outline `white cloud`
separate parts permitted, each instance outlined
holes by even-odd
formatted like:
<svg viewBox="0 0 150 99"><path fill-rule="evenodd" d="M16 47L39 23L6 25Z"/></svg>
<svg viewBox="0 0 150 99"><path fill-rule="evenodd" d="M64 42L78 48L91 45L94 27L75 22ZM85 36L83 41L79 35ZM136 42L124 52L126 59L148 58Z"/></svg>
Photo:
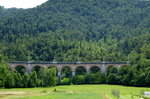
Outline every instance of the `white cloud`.
<svg viewBox="0 0 150 99"><path fill-rule="evenodd" d="M19 8L32 8L38 6L36 5L40 5L45 2L49 0L0 0L0 5L5 7L6 8L10 8L14 7Z"/></svg>

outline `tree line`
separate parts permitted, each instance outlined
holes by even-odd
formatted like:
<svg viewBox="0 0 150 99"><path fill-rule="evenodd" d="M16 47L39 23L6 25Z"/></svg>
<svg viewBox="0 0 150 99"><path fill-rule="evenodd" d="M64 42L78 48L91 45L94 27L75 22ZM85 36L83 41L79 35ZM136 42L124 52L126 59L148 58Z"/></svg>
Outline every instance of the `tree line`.
<svg viewBox="0 0 150 99"><path fill-rule="evenodd" d="M36 71L34 71L29 74L25 72L22 71L24 71L23 69L21 70L22 72L20 73L15 70L16 71L10 71L9 66L8 68L8 63L0 63L0 87L3 88L24 88L39 87L48 87L57 85L56 70L54 68L48 69L43 69L45 68L40 69L39 73L38 75Z"/></svg>
<svg viewBox="0 0 150 99"><path fill-rule="evenodd" d="M98 68L93 69L88 75L84 69L80 68L76 71L76 76L72 78L71 73L73 72L68 69L69 68L65 68L62 71L61 83L58 82L57 73L56 69L54 68L41 68L37 70L36 69L31 72L30 74L26 73L24 69L20 69L20 71L19 71L16 69L15 71L11 71L9 66L8 63L5 62L1 60L0 67L0 87L3 88L22 88L41 87L49 87L58 85L62 84L60 85L79 84L115 84L119 85L136 86L141 86L150 87L150 61L145 59L143 60L142 60L136 64L132 64L118 68L114 67L115 66L110 66L107 70L106 74L102 74Z"/></svg>

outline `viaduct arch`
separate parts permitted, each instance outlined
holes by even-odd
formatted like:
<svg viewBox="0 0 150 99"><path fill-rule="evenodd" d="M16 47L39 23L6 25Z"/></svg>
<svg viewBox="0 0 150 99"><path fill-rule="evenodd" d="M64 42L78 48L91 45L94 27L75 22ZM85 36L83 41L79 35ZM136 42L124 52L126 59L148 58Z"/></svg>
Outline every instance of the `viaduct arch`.
<svg viewBox="0 0 150 99"><path fill-rule="evenodd" d="M117 68L120 68L121 67L129 64L129 62L31 62L27 61L29 62L25 61L9 61L10 67L10 68L13 72L17 66L24 66L25 70L27 73L31 73L33 68L36 66L39 66L44 68L55 67L57 70L57 74L59 82L61 78L61 72L62 68L66 66L70 68L71 68L72 72L72 77L74 77L76 75L75 72L77 68L81 66L85 68L86 70L87 75L89 73L91 68L96 66L97 67L99 68L102 73L106 73L108 67L113 66Z"/></svg>

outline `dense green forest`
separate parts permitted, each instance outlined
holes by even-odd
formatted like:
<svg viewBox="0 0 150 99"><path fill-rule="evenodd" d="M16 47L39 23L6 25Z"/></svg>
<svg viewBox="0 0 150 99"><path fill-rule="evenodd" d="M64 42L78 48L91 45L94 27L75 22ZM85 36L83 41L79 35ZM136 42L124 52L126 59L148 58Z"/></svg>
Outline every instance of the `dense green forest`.
<svg viewBox="0 0 150 99"><path fill-rule="evenodd" d="M56 61L77 61L79 56L81 61L102 61L102 56L104 56L106 61L126 61L128 55L135 53L140 54L141 47L148 46L150 39L149 40L150 28L150 1L130 0L68 0L50 0L45 3L35 8L29 9L6 9L0 6L0 37L1 53L9 60L22 61L29 60L29 56L32 61L53 61L54 57L56 57Z"/></svg>
<svg viewBox="0 0 150 99"><path fill-rule="evenodd" d="M149 80L150 74L149 70L150 64L150 1L146 0L50 0L45 3L37 7L30 9L15 9L17 8L5 9L4 7L0 7L0 60L7 61L54 61L54 57L57 62L75 62L79 61L86 62L99 62L103 60L103 56L105 61L126 61L130 59L131 65L122 71L113 69L109 75L109 73L104 76L100 74L92 74L88 77L84 76L77 76L73 80L77 84L84 83L99 83L122 84L126 85L149 86L150 84ZM37 79L40 79L35 72L29 75L25 74L18 76L21 77L25 76L25 80L26 79L33 76ZM5 66L7 63L1 61L1 65ZM90 76L92 80L89 82L86 79ZM100 78L102 77L103 80L99 79L98 82L95 77ZM27 87L33 87L37 85L30 85ZM143 82L139 79L144 79L145 82ZM14 75L18 75L17 72L15 72ZM56 85L55 82L50 85ZM53 69L52 72L56 72ZM7 79L14 79L10 78Z"/></svg>

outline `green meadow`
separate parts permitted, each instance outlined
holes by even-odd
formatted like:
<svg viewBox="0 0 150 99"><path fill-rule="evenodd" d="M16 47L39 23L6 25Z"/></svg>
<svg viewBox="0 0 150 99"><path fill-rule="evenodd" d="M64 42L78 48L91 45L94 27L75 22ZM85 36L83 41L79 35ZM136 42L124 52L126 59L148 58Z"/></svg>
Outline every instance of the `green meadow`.
<svg viewBox="0 0 150 99"><path fill-rule="evenodd" d="M112 90L118 90L120 99L140 99L143 95L142 93L145 91L150 91L150 88L142 87L131 87L115 85L72 85L68 86L68 85L66 86L58 86L47 88L26 88L4 89L0 89L0 99L116 99L118 98L114 95L112 95Z"/></svg>

